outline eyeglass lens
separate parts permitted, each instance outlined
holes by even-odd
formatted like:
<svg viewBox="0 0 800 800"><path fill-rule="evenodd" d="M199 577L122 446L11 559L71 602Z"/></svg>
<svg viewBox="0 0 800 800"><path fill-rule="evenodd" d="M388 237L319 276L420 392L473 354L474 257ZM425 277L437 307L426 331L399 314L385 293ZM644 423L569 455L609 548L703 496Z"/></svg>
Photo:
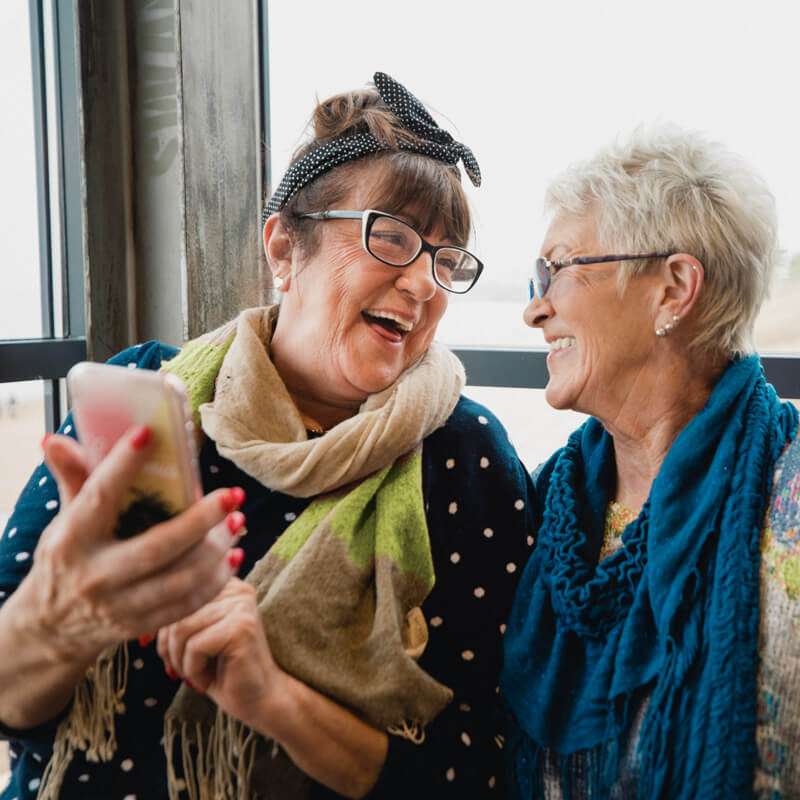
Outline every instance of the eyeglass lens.
<svg viewBox="0 0 800 800"><path fill-rule="evenodd" d="M387 217L377 217L370 228L367 246L370 253L378 259L395 266L407 266L418 256L422 246L422 240L418 233L403 222ZM443 247L436 252L434 262L434 271L437 282L445 288L455 292L465 292L473 285L479 273L479 263L475 257L468 253L456 248Z"/></svg>
<svg viewBox="0 0 800 800"><path fill-rule="evenodd" d="M534 299L534 297L542 298L546 293L550 284L550 272L546 259L540 257L535 259L535 271L534 276L529 282L529 299Z"/></svg>

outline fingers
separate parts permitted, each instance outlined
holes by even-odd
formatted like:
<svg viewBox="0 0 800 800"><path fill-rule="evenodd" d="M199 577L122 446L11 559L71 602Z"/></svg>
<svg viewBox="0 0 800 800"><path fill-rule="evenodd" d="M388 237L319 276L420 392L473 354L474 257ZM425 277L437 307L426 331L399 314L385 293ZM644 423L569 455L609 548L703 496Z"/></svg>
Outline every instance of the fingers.
<svg viewBox="0 0 800 800"><path fill-rule="evenodd" d="M173 624L159 629L157 641L157 650L164 663L168 674L187 676L184 658L188 641L203 631L214 626L225 618L228 606L223 597L225 590L221 594L191 615ZM197 688L206 689L210 680L202 681L202 675L208 661L216 656L220 651L207 652L202 655L198 654L192 657L193 670L192 675L199 680L202 687L193 679L191 680Z"/></svg>
<svg viewBox="0 0 800 800"><path fill-rule="evenodd" d="M185 678L198 691L205 692L214 680L215 659L235 640L241 631L241 625L252 616L260 626L255 613L255 594L252 587L233 577L217 598L190 616L159 631L157 648L168 674Z"/></svg>
<svg viewBox="0 0 800 800"><path fill-rule="evenodd" d="M222 560L213 572L210 578L205 578L200 583L193 579L191 589L184 593L172 597L169 602L159 605L155 604L150 606L148 610L139 616L131 629L137 631L158 631L161 637L161 630L167 628L178 621L189 617L214 599L235 573L235 568L230 566L227 558Z"/></svg>
<svg viewBox="0 0 800 800"><path fill-rule="evenodd" d="M216 597L237 569L236 559L231 558L230 544L236 541L222 524L210 532L205 539L182 557L163 570L152 574L118 589L110 589L109 613L118 618L122 616L137 621L149 617L167 607L179 604L185 599L193 606L189 613ZM169 619L167 624L171 623L180 618Z"/></svg>
<svg viewBox="0 0 800 800"><path fill-rule="evenodd" d="M244 491L237 487L216 490L195 503L183 513L107 550L98 561L97 568L105 575L109 588L121 589L137 581L161 572L184 557L191 550L204 542L217 547L207 554L212 561L219 561L244 532L245 516L235 509L244 501Z"/></svg>
<svg viewBox="0 0 800 800"><path fill-rule="evenodd" d="M65 508L78 493L88 478L90 471L84 450L80 444L69 436L53 435L47 437L41 446L44 452L45 462L56 480L58 487L61 507Z"/></svg>
<svg viewBox="0 0 800 800"><path fill-rule="evenodd" d="M124 493L145 462L152 439L151 430L143 425L128 430L115 444L109 453L89 476L68 509L69 520L67 537L83 543L112 539L120 504Z"/></svg>
<svg viewBox="0 0 800 800"><path fill-rule="evenodd" d="M178 666L173 668L198 692L205 693L214 681L215 658L229 646L235 634L234 626L225 619L221 619L191 636L185 643Z"/></svg>

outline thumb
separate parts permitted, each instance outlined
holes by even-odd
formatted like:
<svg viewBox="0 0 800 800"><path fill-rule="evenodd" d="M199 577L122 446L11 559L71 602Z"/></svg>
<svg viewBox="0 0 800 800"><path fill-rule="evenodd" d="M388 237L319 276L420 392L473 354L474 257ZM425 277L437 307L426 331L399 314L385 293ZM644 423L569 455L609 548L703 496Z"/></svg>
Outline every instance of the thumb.
<svg viewBox="0 0 800 800"><path fill-rule="evenodd" d="M83 447L71 437L59 435L48 436L43 445L45 463L53 474L57 483L62 507L66 506L80 490L87 479L90 472Z"/></svg>

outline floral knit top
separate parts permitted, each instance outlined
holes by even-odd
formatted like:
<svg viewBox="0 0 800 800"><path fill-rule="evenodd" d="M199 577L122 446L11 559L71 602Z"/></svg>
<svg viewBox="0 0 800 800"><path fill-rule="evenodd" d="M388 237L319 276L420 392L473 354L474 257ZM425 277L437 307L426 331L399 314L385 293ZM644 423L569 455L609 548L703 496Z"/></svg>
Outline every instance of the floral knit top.
<svg viewBox="0 0 800 800"><path fill-rule="evenodd" d="M760 648L761 661L758 682L758 719L756 733L758 755L754 779L754 796L760 800L786 800L800 797L800 434L788 446L777 463L761 541ZM621 537L627 525L637 517L636 512L612 501L607 508L604 542L599 559L606 558L622 546Z"/></svg>

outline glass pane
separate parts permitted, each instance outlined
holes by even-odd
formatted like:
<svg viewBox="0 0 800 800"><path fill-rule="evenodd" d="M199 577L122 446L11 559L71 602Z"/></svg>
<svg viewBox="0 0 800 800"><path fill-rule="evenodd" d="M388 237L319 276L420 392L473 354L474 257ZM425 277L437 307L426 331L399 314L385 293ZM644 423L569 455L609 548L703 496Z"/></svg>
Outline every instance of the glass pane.
<svg viewBox="0 0 800 800"><path fill-rule="evenodd" d="M41 337L42 333L40 302L39 249L31 52L28 3L23 0L0 3L0 92L7 114L7 121L13 123L0 126L0 174L3 178L0 188L0 240L2 244L2 270L3 290L0 294L0 339Z"/></svg>
<svg viewBox="0 0 800 800"><path fill-rule="evenodd" d="M272 184L280 180L318 98L364 85L378 68L398 79L440 115L437 120L474 151L483 172L483 185L476 190L464 179L475 213L475 252L487 266L476 287L464 297L452 297L440 336L449 343L525 346L541 343L541 335L524 329L519 312L528 294L525 280L543 238L542 198L546 184L556 173L642 123L665 119L709 134L746 158L761 172L778 200L780 246L800 261L800 149L800 118L789 98L796 96L796 12L793 4L726 7L722 17L719 5L676 0L667 16L645 11L636 0L581 5L578 25L573 3L507 4L500 15L492 4L473 4L462 14L463 4L407 0L399 9L365 0L314 5L314 26L307 25L308 3L269 3L269 29ZM800 308L785 295L786 283L777 283L759 326L758 344L766 349L800 349L800 314L786 319L783 309ZM446 68L434 69L412 44L440 33L471 46L448 49ZM655 52L670 52L675 42L685 38L685 19L692 19L692 39L704 44L687 59L653 58ZM603 42L624 42L624 46L599 48ZM502 59L490 55L502 42ZM475 58L476 50L488 49L488 56ZM797 299L797 279L788 285Z"/></svg>
<svg viewBox="0 0 800 800"><path fill-rule="evenodd" d="M770 352L789 351L800 353L800 246L798 252L788 264L783 264L773 282L771 295L765 303L756 322L756 345L759 351L766 353Z"/></svg>
<svg viewBox="0 0 800 800"><path fill-rule="evenodd" d="M0 383L0 451L3 455L0 461L0 531L4 528L13 508L17 498L33 470L41 461L40 442L45 432L43 381Z"/></svg>

